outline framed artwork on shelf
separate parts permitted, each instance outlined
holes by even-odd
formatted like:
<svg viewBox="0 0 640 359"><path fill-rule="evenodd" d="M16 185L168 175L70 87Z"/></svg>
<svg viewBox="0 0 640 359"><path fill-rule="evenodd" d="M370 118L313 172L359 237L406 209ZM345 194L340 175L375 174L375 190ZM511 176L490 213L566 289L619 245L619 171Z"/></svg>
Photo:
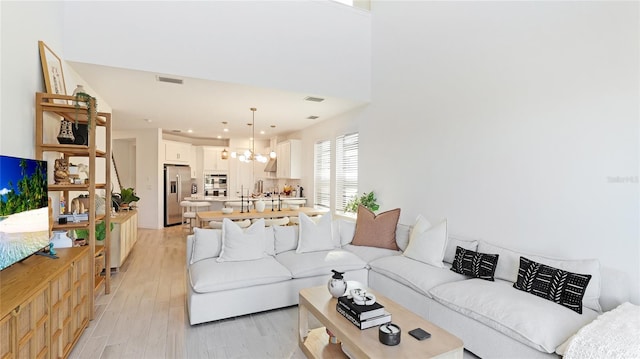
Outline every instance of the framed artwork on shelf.
<svg viewBox="0 0 640 359"><path fill-rule="evenodd" d="M67 95L63 71L62 60L42 41L38 41L39 49L45 84L46 93ZM65 103L67 102L61 99L60 103Z"/></svg>

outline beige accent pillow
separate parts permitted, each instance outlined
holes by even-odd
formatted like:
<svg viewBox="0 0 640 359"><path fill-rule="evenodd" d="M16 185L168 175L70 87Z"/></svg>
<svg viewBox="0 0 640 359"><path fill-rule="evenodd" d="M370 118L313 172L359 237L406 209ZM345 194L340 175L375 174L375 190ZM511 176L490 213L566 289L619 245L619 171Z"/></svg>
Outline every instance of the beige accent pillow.
<svg viewBox="0 0 640 359"><path fill-rule="evenodd" d="M371 211L365 207L359 205L354 237L351 243L352 245L385 248L394 250L398 250L396 239L396 229L400 214L400 208L387 211L376 215Z"/></svg>

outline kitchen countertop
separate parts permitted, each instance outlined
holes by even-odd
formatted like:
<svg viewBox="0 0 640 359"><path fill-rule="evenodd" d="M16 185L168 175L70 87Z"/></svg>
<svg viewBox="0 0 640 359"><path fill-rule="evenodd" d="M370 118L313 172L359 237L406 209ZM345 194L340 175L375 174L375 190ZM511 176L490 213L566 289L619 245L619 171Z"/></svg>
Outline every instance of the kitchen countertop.
<svg viewBox="0 0 640 359"><path fill-rule="evenodd" d="M184 200L193 201L200 201L221 202L228 202L241 201L241 198L237 197L225 197L203 196L192 196L188 197L185 197ZM280 196L280 201L289 200L306 200L306 197L296 197ZM265 201L270 201L273 197L258 197L256 198L250 197L248 198L244 198L244 200L255 201L259 199L263 199ZM272 199L276 200L279 198L275 195Z"/></svg>

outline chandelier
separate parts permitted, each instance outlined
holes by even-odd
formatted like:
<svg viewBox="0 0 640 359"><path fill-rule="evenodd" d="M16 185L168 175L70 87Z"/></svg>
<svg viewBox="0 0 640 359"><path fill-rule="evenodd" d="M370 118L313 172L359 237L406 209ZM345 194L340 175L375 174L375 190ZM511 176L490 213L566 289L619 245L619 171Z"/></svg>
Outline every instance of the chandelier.
<svg viewBox="0 0 640 359"><path fill-rule="evenodd" d="M241 155L235 152L231 152L231 158L237 158L239 161L247 163L254 161L262 163L266 163L269 158L261 154L255 152L255 112L257 109L253 107L249 109L252 111L252 124L247 124L252 127L251 150L246 150ZM224 159L228 158L228 154L225 153L226 149L222 154L222 158Z"/></svg>

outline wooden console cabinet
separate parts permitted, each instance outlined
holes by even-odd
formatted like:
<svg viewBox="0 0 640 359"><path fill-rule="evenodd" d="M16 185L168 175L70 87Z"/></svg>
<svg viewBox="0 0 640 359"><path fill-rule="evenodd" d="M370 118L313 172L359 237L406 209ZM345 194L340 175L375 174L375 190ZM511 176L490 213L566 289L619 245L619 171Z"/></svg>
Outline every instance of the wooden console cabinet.
<svg viewBox="0 0 640 359"><path fill-rule="evenodd" d="M110 246L110 254L111 252L110 264L111 268L115 268L119 270L128 256L136 242L137 238L137 228L138 222L137 215L137 211L131 209L130 211L118 212L116 216L111 218L111 222L114 223L114 228L111 233Z"/></svg>
<svg viewBox="0 0 640 359"><path fill-rule="evenodd" d="M72 248L63 248L58 250L58 260L34 255L0 272L0 358L66 358L90 321L90 299L93 295L93 279L90 273L90 267L93 262L89 246Z"/></svg>

